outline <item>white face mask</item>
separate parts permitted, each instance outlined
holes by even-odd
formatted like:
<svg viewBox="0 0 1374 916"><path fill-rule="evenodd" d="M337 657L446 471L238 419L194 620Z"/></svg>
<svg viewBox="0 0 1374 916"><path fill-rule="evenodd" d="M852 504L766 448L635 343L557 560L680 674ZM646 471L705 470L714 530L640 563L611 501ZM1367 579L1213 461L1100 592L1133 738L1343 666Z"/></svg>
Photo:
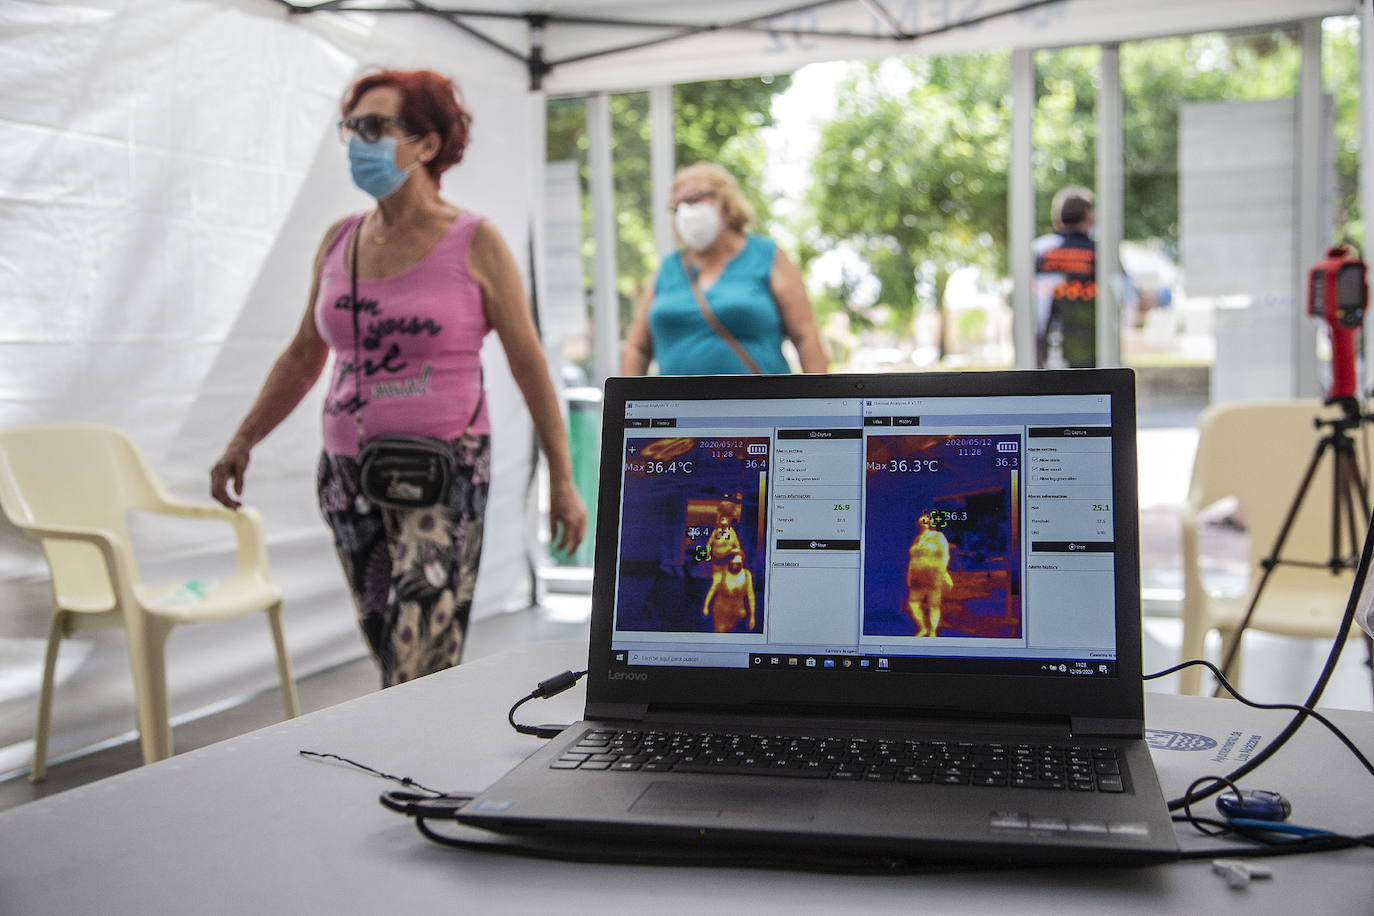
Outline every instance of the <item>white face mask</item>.
<svg viewBox="0 0 1374 916"><path fill-rule="evenodd" d="M694 204L681 202L674 210L674 223L678 234L686 245L693 250L704 250L718 237L722 227L722 218L715 204L705 201Z"/></svg>

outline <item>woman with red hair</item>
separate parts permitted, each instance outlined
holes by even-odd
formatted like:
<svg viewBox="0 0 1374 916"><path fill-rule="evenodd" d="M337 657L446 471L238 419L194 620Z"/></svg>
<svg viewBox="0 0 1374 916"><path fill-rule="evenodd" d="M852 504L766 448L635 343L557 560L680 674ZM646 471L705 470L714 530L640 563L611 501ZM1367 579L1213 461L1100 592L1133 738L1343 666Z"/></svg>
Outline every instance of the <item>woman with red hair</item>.
<svg viewBox="0 0 1374 916"><path fill-rule="evenodd" d="M251 449L286 418L321 376L331 349L336 355L324 407L324 450L318 465L319 500L356 603L361 628L387 687L451 666L460 661L480 555L490 468L490 433L478 351L487 332L495 330L532 418L550 470L552 540L560 550L574 550L584 535L587 513L573 485L570 459L556 396L514 258L497 230L484 217L441 198L438 180L445 170L462 161L472 121L452 81L434 72L385 70L362 77L345 92L339 126L354 183L377 200L373 209L341 219L327 230L316 254L308 307L292 341L274 364L259 395L211 472L211 494L226 506L239 507ZM399 507L363 492L358 457L362 445L374 436L420 436L453 453L453 473L431 506Z"/></svg>

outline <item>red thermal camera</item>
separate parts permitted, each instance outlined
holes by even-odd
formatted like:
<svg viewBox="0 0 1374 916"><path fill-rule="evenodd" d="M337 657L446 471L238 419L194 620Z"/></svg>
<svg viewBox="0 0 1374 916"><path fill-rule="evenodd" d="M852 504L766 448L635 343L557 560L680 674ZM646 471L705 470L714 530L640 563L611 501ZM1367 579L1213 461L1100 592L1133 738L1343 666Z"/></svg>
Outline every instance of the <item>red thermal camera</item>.
<svg viewBox="0 0 1374 916"><path fill-rule="evenodd" d="M1368 296L1365 262L1351 254L1345 245L1330 248L1326 257L1310 269L1306 312L1311 316L1325 321L1330 333L1332 356L1332 381L1327 397L1327 403L1358 397L1356 338L1363 325Z"/></svg>

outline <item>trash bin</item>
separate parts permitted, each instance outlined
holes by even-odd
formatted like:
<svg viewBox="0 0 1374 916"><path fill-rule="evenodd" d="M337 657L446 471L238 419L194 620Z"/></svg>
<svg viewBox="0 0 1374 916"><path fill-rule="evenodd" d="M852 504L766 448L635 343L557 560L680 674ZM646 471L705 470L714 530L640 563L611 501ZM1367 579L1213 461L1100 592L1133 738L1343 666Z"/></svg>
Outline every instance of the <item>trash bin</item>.
<svg viewBox="0 0 1374 916"><path fill-rule="evenodd" d="M550 553L558 566L591 567L593 563L599 478L602 391L594 387L574 387L565 389L568 406L568 432L574 484L588 510L588 527L582 543L571 555L565 555L555 550Z"/></svg>

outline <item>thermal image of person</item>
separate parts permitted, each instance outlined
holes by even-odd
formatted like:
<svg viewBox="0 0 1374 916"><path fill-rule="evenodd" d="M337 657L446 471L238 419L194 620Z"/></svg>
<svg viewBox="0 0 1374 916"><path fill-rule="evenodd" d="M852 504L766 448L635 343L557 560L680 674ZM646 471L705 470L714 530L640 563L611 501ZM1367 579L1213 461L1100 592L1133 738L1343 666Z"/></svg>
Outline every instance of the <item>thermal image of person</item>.
<svg viewBox="0 0 1374 916"><path fill-rule="evenodd" d="M747 616L747 631L753 631L756 627L756 603L752 572L744 568L743 554L736 549L730 554L722 571L713 580L703 605L703 616L713 617L713 630L717 633L732 632Z"/></svg>
<svg viewBox="0 0 1374 916"><path fill-rule="evenodd" d="M722 510L718 515L717 523L708 540L713 579L717 579L727 564L732 553L742 553L742 548L737 534L733 526L731 516Z"/></svg>
<svg viewBox="0 0 1374 916"><path fill-rule="evenodd" d="M908 590L907 612L916 627L916 637L934 637L938 635L943 593L954 585L949 572L950 552L948 540L942 533L932 527L934 521L929 512L921 514L917 522L917 534L910 547L906 578Z"/></svg>

